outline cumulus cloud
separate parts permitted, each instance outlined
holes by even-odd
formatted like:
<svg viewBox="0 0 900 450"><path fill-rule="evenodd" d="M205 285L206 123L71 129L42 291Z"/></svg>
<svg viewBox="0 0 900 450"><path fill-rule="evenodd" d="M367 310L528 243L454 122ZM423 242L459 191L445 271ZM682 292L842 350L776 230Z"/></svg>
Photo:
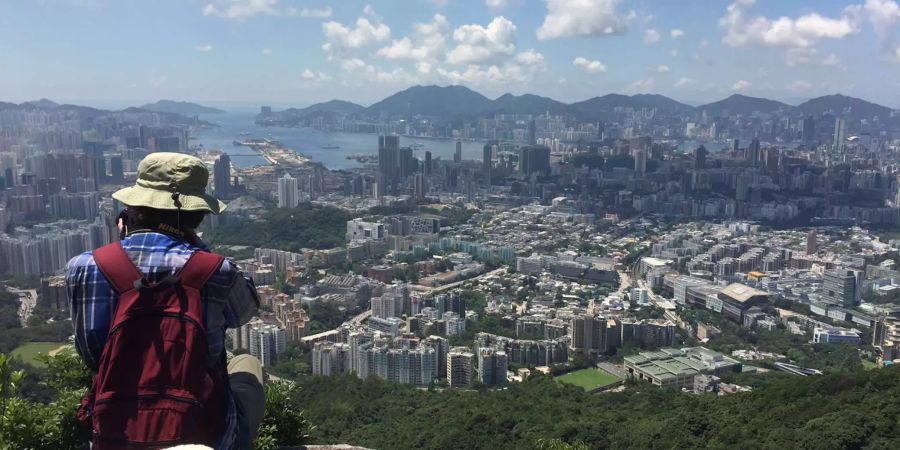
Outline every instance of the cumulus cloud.
<svg viewBox="0 0 900 450"><path fill-rule="evenodd" d="M204 53L208 53L213 51L213 46L209 44L205 44L196 47L196 50Z"/></svg>
<svg viewBox="0 0 900 450"><path fill-rule="evenodd" d="M690 78L686 77L680 77L679 80L674 83L674 87L679 88L688 86L692 85L696 83L696 81Z"/></svg>
<svg viewBox="0 0 900 450"><path fill-rule="evenodd" d="M657 66L656 71L659 73L667 73L670 71L670 67L667 65L662 64Z"/></svg>
<svg viewBox="0 0 900 450"><path fill-rule="evenodd" d="M832 53L823 58L819 56L818 50L814 48L798 48L794 49L790 49L785 52L785 62L788 67L805 66L826 66L837 67L842 65L836 54Z"/></svg>
<svg viewBox="0 0 900 450"><path fill-rule="evenodd" d="M651 77L646 79L636 81L632 83L625 88L625 92L629 94L635 94L652 92L654 90L655 82L654 78Z"/></svg>
<svg viewBox="0 0 900 450"><path fill-rule="evenodd" d="M859 31L857 23L852 14L845 14L838 18L829 18L813 12L794 18L784 16L774 19L752 14L751 10L756 0L737 0L727 8L726 14L719 21L719 25L726 33L722 41L732 47L755 46L793 48L810 48L823 39L841 39Z"/></svg>
<svg viewBox="0 0 900 450"><path fill-rule="evenodd" d="M432 61L442 59L446 52L446 36L449 30L449 25L444 15L436 14L431 23L415 23L412 36L393 41L391 45L378 50L377 55L388 59L401 60Z"/></svg>
<svg viewBox="0 0 900 450"><path fill-rule="evenodd" d="M542 39L550 39L574 36L598 36L622 34L626 31L629 17L623 17L618 10L618 6L621 0L545 0L548 11L543 23L537 30L537 38ZM635 14L629 14L633 18Z"/></svg>
<svg viewBox="0 0 900 450"><path fill-rule="evenodd" d="M499 9L503 8L508 5L508 0L486 0L485 2L487 7L494 9Z"/></svg>
<svg viewBox="0 0 900 450"><path fill-rule="evenodd" d="M544 57L541 53L537 52L533 49L523 52L517 54L515 58L515 62L522 65L527 66L538 66L544 64Z"/></svg>
<svg viewBox="0 0 900 450"><path fill-rule="evenodd" d="M345 25L335 21L326 22L322 24L322 29L327 41L321 48L333 59L344 59L353 51L386 40L390 37L391 30L381 19L370 6L366 5L363 11L363 15L356 20L355 24Z"/></svg>
<svg viewBox="0 0 900 450"><path fill-rule="evenodd" d="M872 25L877 36L882 52L890 58L896 60L900 61L900 45L897 44L894 34L894 27L900 20L900 5L894 0L866 0L865 4L857 5L853 5L846 8L847 13L860 19L867 18Z"/></svg>
<svg viewBox="0 0 900 450"><path fill-rule="evenodd" d="M677 29L671 29L670 35L672 38L677 39L682 37L686 34L683 30L675 28Z"/></svg>
<svg viewBox="0 0 900 450"><path fill-rule="evenodd" d="M655 43L659 41L661 37L660 33L654 29L647 29L644 33L643 41L646 43Z"/></svg>
<svg viewBox="0 0 900 450"><path fill-rule="evenodd" d="M278 9L278 0L220 0L213 3L209 3L204 7L202 12L206 16L212 16L237 20L243 20L253 16L261 14L268 15L278 15L282 12Z"/></svg>
<svg viewBox="0 0 900 450"><path fill-rule="evenodd" d="M606 72L606 67L603 63L598 60L590 60L586 58L582 57L576 57L573 61L573 65L577 66L590 73L597 73Z"/></svg>
<svg viewBox="0 0 900 450"><path fill-rule="evenodd" d="M732 84L731 89L734 91L740 91L744 90L749 87L750 87L751 83L747 81L743 80L739 80Z"/></svg>
<svg viewBox="0 0 900 450"><path fill-rule="evenodd" d="M453 38L458 44L447 56L447 60L452 64L489 64L497 62L514 54L516 49L515 39L516 27L512 22L502 16L497 16L486 26L471 24L461 26L453 31Z"/></svg>
<svg viewBox="0 0 900 450"><path fill-rule="evenodd" d="M319 72L315 72L309 69L305 69L300 76L305 80L310 81L329 81L333 78L329 75L320 71Z"/></svg>

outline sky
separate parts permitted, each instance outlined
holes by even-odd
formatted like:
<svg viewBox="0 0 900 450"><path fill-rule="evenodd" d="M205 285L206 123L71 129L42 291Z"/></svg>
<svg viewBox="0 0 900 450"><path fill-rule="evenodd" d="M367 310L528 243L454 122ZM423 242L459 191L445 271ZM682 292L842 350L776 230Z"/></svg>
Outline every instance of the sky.
<svg viewBox="0 0 900 450"><path fill-rule="evenodd" d="M819 95L842 93L900 108L900 7L896 0L644 0L339 0L3 0L0 4L0 100L19 102L41 98L97 105L174 99L211 103L302 105L338 98L367 105L415 84L465 85L491 98L507 93L534 93L570 103L609 93L659 93L690 104L719 100L734 93L772 98L794 104Z"/></svg>

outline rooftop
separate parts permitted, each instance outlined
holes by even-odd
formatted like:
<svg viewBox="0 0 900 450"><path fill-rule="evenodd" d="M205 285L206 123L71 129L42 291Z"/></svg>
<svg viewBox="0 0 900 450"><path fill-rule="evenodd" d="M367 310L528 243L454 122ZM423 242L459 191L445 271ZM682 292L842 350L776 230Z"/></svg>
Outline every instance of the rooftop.
<svg viewBox="0 0 900 450"><path fill-rule="evenodd" d="M757 296L767 296L769 293L738 283L732 283L724 288L721 292L731 298L740 302L745 302Z"/></svg>

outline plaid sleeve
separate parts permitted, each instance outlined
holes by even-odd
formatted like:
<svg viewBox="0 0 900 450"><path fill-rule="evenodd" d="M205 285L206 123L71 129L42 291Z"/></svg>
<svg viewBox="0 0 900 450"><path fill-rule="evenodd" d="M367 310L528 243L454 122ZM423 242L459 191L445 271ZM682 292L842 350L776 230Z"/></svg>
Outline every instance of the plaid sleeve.
<svg viewBox="0 0 900 450"><path fill-rule="evenodd" d="M67 263L66 274L66 284L72 322L74 327L75 343L76 350L89 368L97 370L108 333L114 298L114 293L94 263L92 254L88 252L75 257Z"/></svg>

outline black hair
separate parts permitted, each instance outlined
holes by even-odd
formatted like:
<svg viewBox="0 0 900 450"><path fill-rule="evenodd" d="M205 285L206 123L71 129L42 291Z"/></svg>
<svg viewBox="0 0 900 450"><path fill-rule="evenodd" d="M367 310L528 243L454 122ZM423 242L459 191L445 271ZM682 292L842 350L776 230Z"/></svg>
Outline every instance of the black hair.
<svg viewBox="0 0 900 450"><path fill-rule="evenodd" d="M140 230L157 230L166 232L172 234L183 236L187 233L192 233L202 222L206 215L206 211L165 210L139 206L129 206L124 212L126 226L129 232Z"/></svg>

